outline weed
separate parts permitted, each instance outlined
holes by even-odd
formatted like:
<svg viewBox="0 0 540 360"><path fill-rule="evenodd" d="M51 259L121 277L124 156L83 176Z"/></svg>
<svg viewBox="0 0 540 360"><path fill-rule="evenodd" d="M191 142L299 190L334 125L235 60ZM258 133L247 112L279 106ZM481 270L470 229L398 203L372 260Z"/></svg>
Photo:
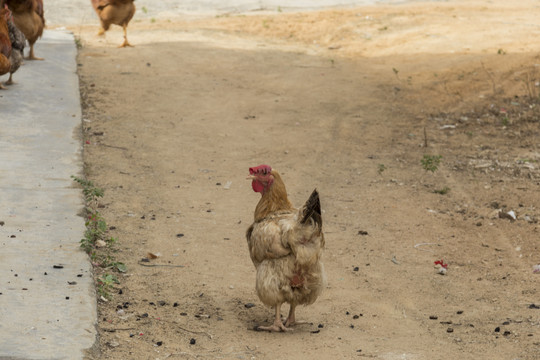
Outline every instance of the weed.
<svg viewBox="0 0 540 360"><path fill-rule="evenodd" d="M400 80L399 77L399 70L395 68L392 68L393 71L397 79Z"/></svg>
<svg viewBox="0 0 540 360"><path fill-rule="evenodd" d="M104 190L95 186L91 181L74 176L70 177L81 186L85 201L85 208L86 216L84 237L80 241L80 246L89 256L94 266L98 266L104 269L110 269L123 273L127 271L125 264L116 261L111 254L112 248L117 240L113 237L107 237L107 226L106 222L98 210L98 206L99 198L103 198ZM99 294L106 298L110 298L109 290L112 288L112 284L119 281L114 275L105 274L95 280Z"/></svg>
<svg viewBox="0 0 540 360"><path fill-rule="evenodd" d="M105 273L100 276L97 280L97 290L99 295L104 297L105 298L110 300L112 296L111 295L110 293L115 283L118 284L119 282L116 276L111 274Z"/></svg>
<svg viewBox="0 0 540 360"><path fill-rule="evenodd" d="M146 14L148 12L147 8L143 6L142 9L141 9L144 14Z"/></svg>
<svg viewBox="0 0 540 360"><path fill-rule="evenodd" d="M501 55L505 55L506 53L506 51L505 50L500 48L499 50L498 48L497 54Z"/></svg>
<svg viewBox="0 0 540 360"><path fill-rule="evenodd" d="M155 18L151 18L150 22L151 20L151 23L155 23L156 21L156 19Z"/></svg>
<svg viewBox="0 0 540 360"><path fill-rule="evenodd" d="M81 49L82 47L82 43L80 38L79 37L75 37L75 41L76 47L77 49Z"/></svg>
<svg viewBox="0 0 540 360"><path fill-rule="evenodd" d="M445 187L443 188L438 190L434 190L434 193L441 194L439 195L443 195L447 194L450 190L450 188L449 187Z"/></svg>
<svg viewBox="0 0 540 360"><path fill-rule="evenodd" d="M422 165L425 171L429 171L434 172L438 170L438 167L443 156L439 155L424 155L420 162L421 162Z"/></svg>
<svg viewBox="0 0 540 360"><path fill-rule="evenodd" d="M281 6L278 6L277 10L280 14L282 11L282 10Z"/></svg>
<svg viewBox="0 0 540 360"><path fill-rule="evenodd" d="M377 171L379 175L383 175L381 174L386 170L386 166L383 164L378 164L378 169Z"/></svg>

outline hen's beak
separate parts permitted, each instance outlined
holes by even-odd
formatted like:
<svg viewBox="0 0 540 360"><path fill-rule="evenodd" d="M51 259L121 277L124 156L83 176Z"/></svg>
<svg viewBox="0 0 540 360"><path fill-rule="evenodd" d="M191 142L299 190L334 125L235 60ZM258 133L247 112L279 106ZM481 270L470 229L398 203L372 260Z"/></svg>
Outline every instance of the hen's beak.
<svg viewBox="0 0 540 360"><path fill-rule="evenodd" d="M257 177L253 175L249 175L249 176L245 178L248 180L255 180L256 178Z"/></svg>

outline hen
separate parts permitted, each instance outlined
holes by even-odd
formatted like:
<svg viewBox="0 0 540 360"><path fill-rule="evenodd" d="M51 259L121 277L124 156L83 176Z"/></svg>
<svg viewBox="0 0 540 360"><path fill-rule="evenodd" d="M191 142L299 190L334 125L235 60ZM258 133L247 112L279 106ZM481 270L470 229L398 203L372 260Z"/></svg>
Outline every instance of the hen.
<svg viewBox="0 0 540 360"><path fill-rule="evenodd" d="M10 75L8 81L4 84L9 85L14 83L12 79L12 75L18 70L23 61L23 53L25 45L26 40L24 35L15 25L12 20L11 12L7 23L9 31L9 35L12 47L12 50L10 58L11 65L10 68Z"/></svg>
<svg viewBox="0 0 540 360"><path fill-rule="evenodd" d="M0 75L4 75L10 71L11 63L9 59L11 55L12 49L11 42L9 36L8 21L10 17L10 13L6 6L0 9ZM1 86L0 84L0 88L4 88Z"/></svg>
<svg viewBox="0 0 540 360"><path fill-rule="evenodd" d="M97 35L103 35L109 28L112 23L123 27L124 41L119 47L133 46L127 41L127 28L128 24L134 15L136 10L134 3L134 0L91 0L92 5L98 16L101 23L101 27Z"/></svg>
<svg viewBox="0 0 540 360"><path fill-rule="evenodd" d="M285 186L279 173L266 164L249 169L250 175L247 179L252 179L252 187L255 192L260 192L262 196L255 209L254 222L247 230L246 235L250 256L256 268L256 291L259 298L265 305L274 307L275 317L272 326L259 326L256 330L279 331L287 331L296 323L295 310L298 305L308 305L313 303L323 290L326 280L321 258L325 242L322 230L322 219L318 191L314 190L307 202L298 210L294 208L288 199ZM290 310L284 325L281 318L280 309L283 303L290 303Z"/></svg>
<svg viewBox="0 0 540 360"><path fill-rule="evenodd" d="M42 35L45 25L43 0L3 0L3 3L8 5L13 14L13 20L16 27L21 30L28 41L30 49L27 59L32 60L44 60L35 56L34 51L34 44Z"/></svg>

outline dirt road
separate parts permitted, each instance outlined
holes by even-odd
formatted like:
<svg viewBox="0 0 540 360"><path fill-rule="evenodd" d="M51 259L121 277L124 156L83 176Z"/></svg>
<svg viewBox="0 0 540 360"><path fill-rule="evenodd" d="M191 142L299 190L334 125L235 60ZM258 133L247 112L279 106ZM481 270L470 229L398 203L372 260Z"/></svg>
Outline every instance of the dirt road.
<svg viewBox="0 0 540 360"><path fill-rule="evenodd" d="M531 0L511 7L503 1L458 1L446 3L383 6L321 12L133 22L128 32L134 48L116 49L122 38L119 28L108 33L106 40L96 38L94 27L72 29L81 40L79 65L83 103L86 176L106 191L100 209L118 243L114 258L126 264L128 269L110 291L111 300L99 304L100 347L88 358L119 359L213 358L236 359L332 359L343 358L416 359L536 359L540 357L540 298L537 290L540 278L532 269L539 262L539 174L538 44L537 5ZM328 288L314 305L299 309L298 317L309 322L290 333L264 333L252 331L253 325L271 322L272 312L258 301L254 290L255 276L244 236L259 197L245 179L249 167L265 163L281 171L291 199L299 206L316 186L322 195L327 246L324 260L328 274ZM447 275L438 275L433 262L441 259L448 264ZM113 271L96 267L97 278ZM161 256L144 263L148 251Z"/></svg>

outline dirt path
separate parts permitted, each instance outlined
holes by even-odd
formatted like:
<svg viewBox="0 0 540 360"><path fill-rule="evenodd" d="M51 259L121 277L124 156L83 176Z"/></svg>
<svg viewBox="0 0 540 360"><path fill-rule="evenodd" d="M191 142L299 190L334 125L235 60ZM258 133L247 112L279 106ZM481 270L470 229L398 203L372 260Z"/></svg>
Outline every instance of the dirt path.
<svg viewBox="0 0 540 360"><path fill-rule="evenodd" d="M423 4L408 8L393 6L320 13L263 15L133 24L130 40L137 47L119 50L113 46L120 31L107 34L107 41L97 40L87 27L75 30L83 45L79 57L84 113L85 158L87 177L106 190L100 210L111 227L109 234L119 239L115 257L129 267L112 292L112 301L100 302L100 350L102 359L224 358L229 359L321 359L340 358L429 359L448 356L463 359L534 359L540 357L538 277L531 269L538 262L539 115L537 101L526 96L538 94L536 60L529 37L517 44L529 23L526 6L514 10L521 23L501 46L492 35L475 51L442 51L490 26L478 20L502 21L509 17L503 4L487 8L482 0L451 5ZM248 167L267 162L282 172L291 199L299 206L317 186L323 199L327 248L325 258L329 286L313 306L300 309L298 316L312 323L285 335L254 332L252 326L270 321L273 313L259 302L254 291L255 279L244 236L259 197L245 179ZM444 32L454 18L468 23L449 40L438 38L434 51L424 51L422 34ZM441 163L433 173L424 170L420 162L424 155L442 155ZM438 275L433 262L442 259L449 264L447 276ZM498 210L517 212L518 220L499 218ZM159 258L140 264L148 252L161 253ZM366 41L355 35L380 32ZM97 276L111 271L96 269Z"/></svg>

